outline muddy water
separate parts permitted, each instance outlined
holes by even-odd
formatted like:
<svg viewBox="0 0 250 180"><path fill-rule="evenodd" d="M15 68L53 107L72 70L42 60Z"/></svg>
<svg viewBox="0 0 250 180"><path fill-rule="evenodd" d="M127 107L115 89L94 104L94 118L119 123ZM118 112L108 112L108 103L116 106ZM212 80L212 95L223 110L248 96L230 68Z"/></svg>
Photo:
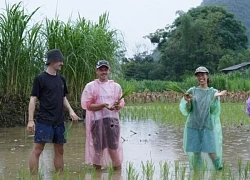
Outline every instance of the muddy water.
<svg viewBox="0 0 250 180"><path fill-rule="evenodd" d="M124 153L124 162L123 167L127 166L131 161L136 169L141 172L141 161L145 162L148 160L152 160L156 167L155 173L159 173L159 169L158 166L160 161L166 161L173 164L175 160L187 161L182 149L182 129L178 129L165 125L157 124L152 121L130 121L126 122L122 122L122 133ZM33 136L27 133L25 127L18 127L16 128L12 128L0 129L0 179L14 179L18 177L18 171L27 171L28 162L28 158L32 149L33 143ZM69 171L73 177L78 177L84 165L84 155L85 133L84 125L81 122L72 126L72 130L67 143L65 146L65 169ZM224 142L224 160L237 169L237 158L242 157L246 161L250 159L250 142L248 129L236 128L233 130L223 130ZM53 169L53 148L51 144L47 144L40 160L41 172L43 179L52 179ZM126 167L120 172L115 172L113 179L126 179ZM107 170L104 170L97 174L97 179L107 179Z"/></svg>

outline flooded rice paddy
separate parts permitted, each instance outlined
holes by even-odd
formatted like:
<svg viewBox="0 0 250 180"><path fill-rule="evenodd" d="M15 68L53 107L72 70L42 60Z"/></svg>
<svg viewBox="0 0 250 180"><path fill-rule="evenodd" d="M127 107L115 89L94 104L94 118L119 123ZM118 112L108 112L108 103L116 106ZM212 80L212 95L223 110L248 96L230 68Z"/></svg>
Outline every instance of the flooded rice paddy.
<svg viewBox="0 0 250 180"><path fill-rule="evenodd" d="M134 172L136 172L139 178L137 179L150 179L143 176L146 172L142 166L151 165L152 175L151 179L164 179L159 177L162 175L162 167L160 163L167 162L169 171L168 179L187 179L189 173L187 158L182 149L182 143L183 127L176 127L168 125L165 123L157 123L152 120L142 121L121 121L122 131L121 133L124 151L123 170L113 172L112 179L116 180L124 179L128 179L128 175L129 165L133 167ZM13 128L4 128L0 129L0 179L21 179L20 176L28 177L27 173L28 167L28 159L33 146L33 135L28 134L25 127L17 127ZM226 163L226 166L230 168L230 176L239 177L239 165L245 166L250 157L250 133L248 128L241 127L229 128L223 128L223 159ZM85 128L83 121L77 124L73 124L71 133L65 146L64 161L66 174L72 179L91 179L91 174L80 176L84 169ZM55 179L53 161L53 148L51 144L47 144L44 151L41 156L40 161L40 175L41 179ZM99 172L95 172L95 179L109 179L109 170L105 169ZM184 169L185 178L177 178L177 161ZM245 172L250 170L245 168Z"/></svg>

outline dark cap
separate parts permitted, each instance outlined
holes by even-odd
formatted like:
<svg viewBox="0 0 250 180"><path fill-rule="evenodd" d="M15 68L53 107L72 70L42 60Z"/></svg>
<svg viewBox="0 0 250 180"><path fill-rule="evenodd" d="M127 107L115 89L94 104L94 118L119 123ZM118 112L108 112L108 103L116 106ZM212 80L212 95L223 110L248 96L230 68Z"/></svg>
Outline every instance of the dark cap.
<svg viewBox="0 0 250 180"><path fill-rule="evenodd" d="M53 49L53 50L48 51L46 57L47 58L46 65L48 65L52 62L54 62L63 61L64 59L64 57L61 51L57 49Z"/></svg>
<svg viewBox="0 0 250 180"><path fill-rule="evenodd" d="M109 68L110 70L110 66L108 61L104 60L99 60L96 66L96 69L101 68L99 67L105 66Z"/></svg>

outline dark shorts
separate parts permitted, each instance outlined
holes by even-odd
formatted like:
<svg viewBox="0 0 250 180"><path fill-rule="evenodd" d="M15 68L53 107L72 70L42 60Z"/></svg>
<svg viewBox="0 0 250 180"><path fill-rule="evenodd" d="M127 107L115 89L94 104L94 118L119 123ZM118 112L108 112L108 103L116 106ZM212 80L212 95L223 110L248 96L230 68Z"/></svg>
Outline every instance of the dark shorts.
<svg viewBox="0 0 250 180"><path fill-rule="evenodd" d="M92 121L91 128L91 132L93 140L94 148L96 152L101 152L103 149L108 148L113 150L117 150L119 145L120 131L120 124L118 119L116 118L103 118L105 119L101 120Z"/></svg>
<svg viewBox="0 0 250 180"><path fill-rule="evenodd" d="M36 121L35 128L35 133L34 142L37 143L52 143L61 144L66 143L66 139L64 137L65 127L64 123L60 125L56 126L52 126L37 122Z"/></svg>

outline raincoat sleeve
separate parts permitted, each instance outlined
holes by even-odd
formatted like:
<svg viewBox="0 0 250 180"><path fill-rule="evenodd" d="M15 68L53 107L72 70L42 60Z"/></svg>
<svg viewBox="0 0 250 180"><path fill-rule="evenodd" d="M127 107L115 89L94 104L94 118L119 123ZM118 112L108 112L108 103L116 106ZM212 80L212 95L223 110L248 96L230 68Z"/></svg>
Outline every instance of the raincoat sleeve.
<svg viewBox="0 0 250 180"><path fill-rule="evenodd" d="M213 97L214 97L214 93L218 91L216 89L213 93L212 97L213 99L212 100L210 104L210 113L213 115L217 115L218 114L219 116L220 112L220 97L217 97L215 100Z"/></svg>
<svg viewBox="0 0 250 180"><path fill-rule="evenodd" d="M250 115L250 97L249 97L246 102L246 113L249 117Z"/></svg>
<svg viewBox="0 0 250 180"><path fill-rule="evenodd" d="M121 109L119 109L120 111L123 107L124 109L125 103L124 99L125 98L121 99L120 103ZM121 97L122 95L122 87L121 89L120 85L118 85L118 90L119 88L118 93L118 97Z"/></svg>
<svg viewBox="0 0 250 180"><path fill-rule="evenodd" d="M95 102L95 100L92 90L93 89L91 85L92 84L87 84L83 91L81 98L81 104L82 108L90 111L89 107L91 107L89 106Z"/></svg>
<svg viewBox="0 0 250 180"><path fill-rule="evenodd" d="M193 104L191 99L190 106L187 105L187 102L184 98L184 96L181 100L179 107L181 112L184 116L187 116L192 110L192 104ZM187 92L187 93L192 94L193 94L193 88L190 88Z"/></svg>

